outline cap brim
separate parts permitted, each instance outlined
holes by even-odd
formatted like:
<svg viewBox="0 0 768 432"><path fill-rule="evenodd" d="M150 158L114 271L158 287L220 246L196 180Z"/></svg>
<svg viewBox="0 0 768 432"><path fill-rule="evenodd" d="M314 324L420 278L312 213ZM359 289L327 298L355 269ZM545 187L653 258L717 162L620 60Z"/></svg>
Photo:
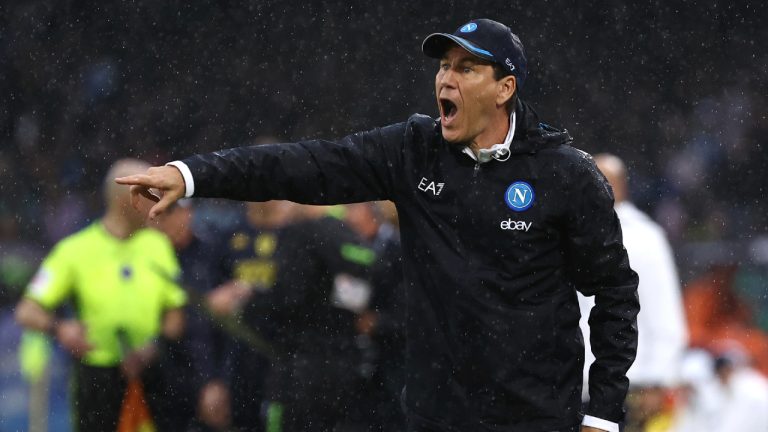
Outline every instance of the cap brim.
<svg viewBox="0 0 768 432"><path fill-rule="evenodd" d="M426 56L439 59L442 58L450 43L454 43L460 46L467 51L478 57L494 63L495 59L492 54L488 51L478 47L469 41L451 34L441 33L433 33L426 37L422 44L422 50Z"/></svg>

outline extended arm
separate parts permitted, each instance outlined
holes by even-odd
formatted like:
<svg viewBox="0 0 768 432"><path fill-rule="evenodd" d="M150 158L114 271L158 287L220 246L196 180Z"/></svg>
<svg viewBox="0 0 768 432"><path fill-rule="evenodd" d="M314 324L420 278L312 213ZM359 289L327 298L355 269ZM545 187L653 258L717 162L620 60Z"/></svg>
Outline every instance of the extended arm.
<svg viewBox="0 0 768 432"><path fill-rule="evenodd" d="M154 217L183 196L214 197L254 201L265 201L273 199L285 199L306 204L329 204L386 199L393 196L402 161L404 145L409 128L406 122L382 128L353 134L336 141L315 140L292 143L242 147L191 157L175 163L171 166L150 168L147 173L115 179L118 183L131 185L135 204L141 195L159 202L150 210L150 217Z"/></svg>

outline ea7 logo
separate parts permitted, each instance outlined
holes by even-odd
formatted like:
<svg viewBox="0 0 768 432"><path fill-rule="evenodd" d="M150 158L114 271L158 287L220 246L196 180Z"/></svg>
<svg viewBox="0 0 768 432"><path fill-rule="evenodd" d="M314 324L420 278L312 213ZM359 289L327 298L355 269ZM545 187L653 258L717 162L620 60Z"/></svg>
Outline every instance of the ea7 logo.
<svg viewBox="0 0 768 432"><path fill-rule="evenodd" d="M445 183L436 183L427 179L423 177L419 183L418 189L424 192L431 192L434 196L440 195L443 189Z"/></svg>
<svg viewBox="0 0 768 432"><path fill-rule="evenodd" d="M500 226L501 230L519 230L527 232L532 227L532 222L519 221L515 221L510 219L501 221Z"/></svg>

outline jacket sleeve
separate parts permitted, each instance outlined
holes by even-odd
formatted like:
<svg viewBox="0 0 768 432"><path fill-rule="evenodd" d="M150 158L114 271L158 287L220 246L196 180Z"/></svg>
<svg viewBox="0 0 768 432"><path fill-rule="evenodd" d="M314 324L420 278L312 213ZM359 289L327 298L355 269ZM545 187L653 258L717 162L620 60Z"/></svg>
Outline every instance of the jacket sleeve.
<svg viewBox="0 0 768 432"><path fill-rule="evenodd" d="M194 180L194 197L214 197L253 201L265 201L273 199L284 199L307 204L332 204L385 199L392 199L395 182L402 164L402 157L407 122L353 134L336 141L316 140L235 148L187 158L181 161L188 166Z"/></svg>
<svg viewBox="0 0 768 432"><path fill-rule="evenodd" d="M589 389L590 399L587 415L616 422L623 419L623 406L629 383L626 374L636 355L638 333L636 319L640 307L637 294L638 276L630 267L627 253L623 245L620 224L613 208L613 196L607 181L598 170L589 155L583 153L576 164L571 180L572 189L567 221L567 252L569 277L579 291L588 296L595 296L595 305L590 315L591 346L596 359L589 371Z"/></svg>

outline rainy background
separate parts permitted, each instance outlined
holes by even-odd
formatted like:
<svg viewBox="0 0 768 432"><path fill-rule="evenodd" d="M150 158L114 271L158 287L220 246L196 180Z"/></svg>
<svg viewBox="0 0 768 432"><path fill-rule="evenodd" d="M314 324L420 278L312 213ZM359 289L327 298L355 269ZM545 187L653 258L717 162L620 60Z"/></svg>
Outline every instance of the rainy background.
<svg viewBox="0 0 768 432"><path fill-rule="evenodd" d="M548 123L569 129L580 149L594 153L608 151L623 157L629 167L632 201L663 227L674 250L683 284L696 280L715 266L735 269L728 283L748 309L753 331L768 331L768 208L766 192L768 117L768 9L762 2L702 1L380 2L219 1L215 2L145 1L8 1L0 5L0 382L0 430L26 430L29 392L18 370L17 351L20 330L13 322L12 309L40 260L55 242L87 225L102 213L100 184L108 166L120 157L133 156L158 164L191 154L253 143L265 135L286 142L311 137L331 138L404 120L415 112L437 115L433 86L435 62L421 55L420 42L432 31L452 31L471 17L489 17L510 25L526 45L530 75L521 94ZM57 352L53 367L49 412L50 430L67 430L66 357ZM201 204L200 226L226 225L239 207L229 202Z"/></svg>

